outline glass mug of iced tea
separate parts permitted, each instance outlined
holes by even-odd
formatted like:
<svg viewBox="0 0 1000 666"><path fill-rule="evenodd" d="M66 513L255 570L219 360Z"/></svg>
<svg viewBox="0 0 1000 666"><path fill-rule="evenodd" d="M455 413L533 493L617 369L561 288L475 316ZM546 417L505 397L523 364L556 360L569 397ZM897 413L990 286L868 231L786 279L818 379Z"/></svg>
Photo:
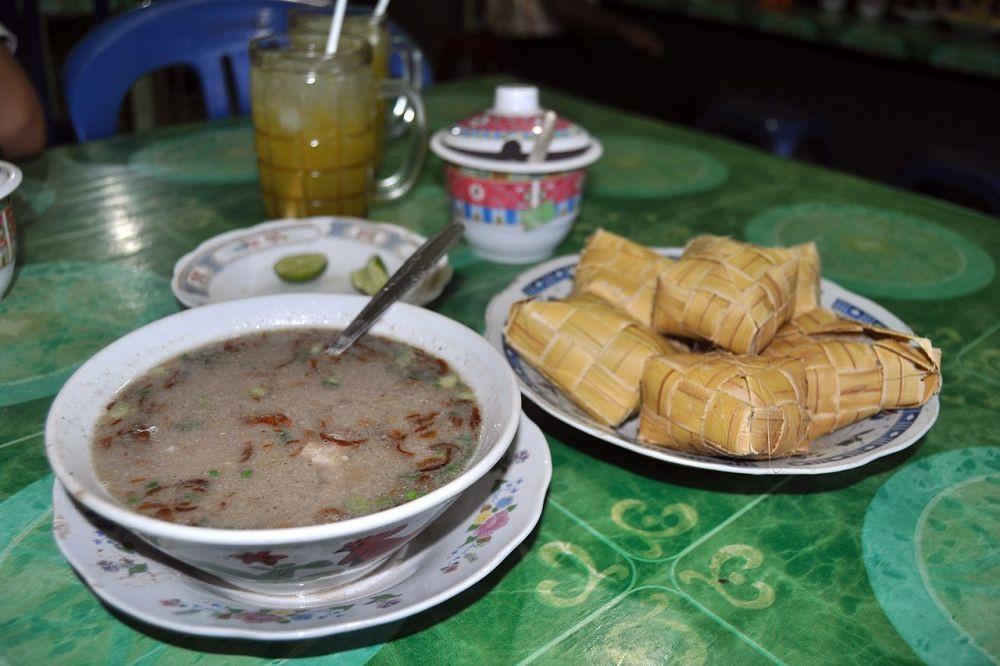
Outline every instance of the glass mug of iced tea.
<svg viewBox="0 0 1000 666"><path fill-rule="evenodd" d="M422 63L423 55L413 43L401 36L390 36L386 16L376 17L367 12L347 14L344 18L343 31L361 37L368 41L373 53L372 68L377 81L390 78L390 63L392 54L396 53L400 60L402 81L421 91L423 78ZM294 36L319 34L326 35L330 27L332 8L302 7L289 11L289 33ZM404 133L412 115L404 98L392 101L382 100L378 102L378 113L376 129L380 137L387 133L391 137L397 137Z"/></svg>
<svg viewBox="0 0 1000 666"><path fill-rule="evenodd" d="M372 67L372 50L364 38L342 33L336 54L328 55L324 52L325 36L274 35L251 42L251 94L254 131L262 192L270 217L301 217L313 215L347 215L365 217L370 201L387 201L403 196L415 182L425 154L427 129L421 95L405 84L391 79L376 81ZM403 95L414 110L410 153L395 173L376 180L381 133L377 131L378 101Z"/></svg>
<svg viewBox="0 0 1000 666"><path fill-rule="evenodd" d="M385 18L375 18L368 14L349 14L344 17L343 32L364 38L368 43L372 51L372 68L376 79L389 78L390 39ZM293 36L300 34L326 34L330 27L331 10L318 11L314 8L298 8L291 11L289 15L289 34Z"/></svg>

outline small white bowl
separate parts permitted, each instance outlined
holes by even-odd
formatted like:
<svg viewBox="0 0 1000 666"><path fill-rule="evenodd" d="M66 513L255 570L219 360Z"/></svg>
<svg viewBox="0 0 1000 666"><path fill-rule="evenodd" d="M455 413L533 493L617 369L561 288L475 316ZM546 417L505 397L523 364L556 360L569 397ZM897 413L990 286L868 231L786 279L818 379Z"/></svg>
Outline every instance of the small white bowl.
<svg viewBox="0 0 1000 666"><path fill-rule="evenodd" d="M444 166L453 219L465 225L465 237L477 255L489 261L508 264L533 263L549 257L569 233L581 207L586 169L549 173L515 174L499 171L484 171L450 164Z"/></svg>
<svg viewBox="0 0 1000 666"><path fill-rule="evenodd" d="M12 164L0 161L0 301L13 277L17 246L17 234L14 216L12 195L21 183L22 174L19 168Z"/></svg>
<svg viewBox="0 0 1000 666"><path fill-rule="evenodd" d="M453 219L465 225L465 237L476 254L490 261L509 264L532 263L550 256L569 233L582 204L586 168L599 159L603 151L601 143L583 128L563 117L556 116L552 137L543 160L536 162L527 161L541 134L546 113L539 103L539 92L536 86L501 85L496 88L493 107L436 132L430 142L430 149L445 161L445 171Z"/></svg>
<svg viewBox="0 0 1000 666"><path fill-rule="evenodd" d="M92 357L66 382L49 411L45 432L46 454L55 474L73 498L92 511L128 529L168 555L241 588L267 594L306 594L352 582L378 566L421 532L465 490L483 476L505 453L516 431L520 415L520 394L514 375L500 353L474 331L439 314L398 302L373 326L372 333L414 345L447 361L473 390L482 413L482 436L466 472L437 490L392 509L335 523L282 529L232 530L179 525L137 514L113 499L95 475L91 457L91 437L95 426L113 395L132 378L188 350L243 334L268 330L314 327L344 328L369 300L362 296L299 294L244 299L187 310L155 322L126 335ZM252 564L281 554L281 576Z"/></svg>

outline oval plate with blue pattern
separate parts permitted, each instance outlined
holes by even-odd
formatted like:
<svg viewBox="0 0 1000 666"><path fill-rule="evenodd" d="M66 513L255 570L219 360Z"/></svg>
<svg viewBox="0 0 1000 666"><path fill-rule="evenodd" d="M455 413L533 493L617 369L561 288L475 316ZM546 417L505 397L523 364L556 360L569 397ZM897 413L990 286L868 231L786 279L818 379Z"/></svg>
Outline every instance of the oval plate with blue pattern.
<svg viewBox="0 0 1000 666"><path fill-rule="evenodd" d="M649 457L686 466L745 474L823 474L854 468L913 445L936 422L940 404L936 395L923 407L883 412L817 439L807 453L771 460L742 460L694 454L643 444L636 439L638 418L634 416L618 428L611 428L597 422L578 407L554 385L523 360L506 342L503 331L511 304L526 299L555 300L569 296L579 255L570 255L556 258L525 271L489 303L486 314L486 338L504 354L516 374L523 394L551 415L592 436ZM821 286L821 305L845 316L862 322L908 333L913 333L902 321L884 308L827 280L823 280ZM658 251L667 256L680 257L682 248L663 248Z"/></svg>

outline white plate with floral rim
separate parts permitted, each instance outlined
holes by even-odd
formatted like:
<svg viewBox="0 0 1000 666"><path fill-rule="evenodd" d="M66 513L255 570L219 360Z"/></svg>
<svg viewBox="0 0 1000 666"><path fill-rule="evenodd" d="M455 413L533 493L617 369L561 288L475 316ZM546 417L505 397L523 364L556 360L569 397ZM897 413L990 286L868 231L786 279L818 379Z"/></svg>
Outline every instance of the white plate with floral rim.
<svg viewBox="0 0 1000 666"><path fill-rule="evenodd" d="M542 431L524 415L511 448L497 466L459 497L429 528L404 548L404 552L358 582L322 594L305 597L275 597L238 590L200 576L136 539L131 533L88 512L72 502L57 481L53 490L54 530L57 545L91 590L104 602L151 625L183 633L262 640L294 640L343 633L401 620L453 597L488 575L530 534L540 518L552 472L550 453ZM245 553L246 561L272 568L284 557L276 551Z"/></svg>
<svg viewBox="0 0 1000 666"><path fill-rule="evenodd" d="M940 404L936 395L922 407L880 413L817 439L807 453L771 460L741 460L686 453L640 443L636 438L638 418L634 416L617 429L602 425L580 409L548 380L528 364L505 342L504 329L510 306L517 301L526 299L555 300L569 296L579 255L567 255L547 261L520 274L510 285L491 300L486 311L486 338L502 351L515 372L523 394L551 415L584 432L602 440L652 458L686 466L744 474L823 474L854 468L913 445L936 422ZM855 320L912 334L911 329L896 316L877 304L824 279L821 284L821 305ZM680 257L683 248L658 248L662 255Z"/></svg>
<svg viewBox="0 0 1000 666"><path fill-rule="evenodd" d="M350 273L364 266L372 255L379 254L390 275L425 241L425 237L397 225L374 222L358 218L320 216L310 218L277 220L223 233L208 239L176 262L171 283L172 291L180 302L190 307L254 296L304 292L357 294L350 282ZM274 264L283 257L302 253L321 253L327 257L327 267L319 277L308 282L294 283L281 280L273 270ZM437 298L451 278L453 272L445 256L435 269L402 300L417 305L423 305Z"/></svg>

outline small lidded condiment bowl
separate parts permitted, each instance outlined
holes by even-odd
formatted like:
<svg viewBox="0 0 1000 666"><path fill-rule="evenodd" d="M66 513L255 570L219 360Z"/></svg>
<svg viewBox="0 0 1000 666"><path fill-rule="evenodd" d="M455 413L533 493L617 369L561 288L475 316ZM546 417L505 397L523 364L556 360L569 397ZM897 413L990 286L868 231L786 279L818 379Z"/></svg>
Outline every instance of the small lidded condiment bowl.
<svg viewBox="0 0 1000 666"><path fill-rule="evenodd" d="M17 238L13 207L13 193L21 183L22 177L21 171L15 165L0 161L0 301L3 296L13 277L17 246Z"/></svg>
<svg viewBox="0 0 1000 666"><path fill-rule="evenodd" d="M460 121L451 127L437 132L431 139L431 149L446 162L445 171L453 218L465 224L467 240L479 256L498 263L528 263L547 258L568 234L581 206L586 167L595 162L602 154L602 145L579 125L557 115L553 136L545 158L538 162L529 162L528 158L542 130L545 110L540 107L537 86L501 85L496 88L493 108Z"/></svg>

